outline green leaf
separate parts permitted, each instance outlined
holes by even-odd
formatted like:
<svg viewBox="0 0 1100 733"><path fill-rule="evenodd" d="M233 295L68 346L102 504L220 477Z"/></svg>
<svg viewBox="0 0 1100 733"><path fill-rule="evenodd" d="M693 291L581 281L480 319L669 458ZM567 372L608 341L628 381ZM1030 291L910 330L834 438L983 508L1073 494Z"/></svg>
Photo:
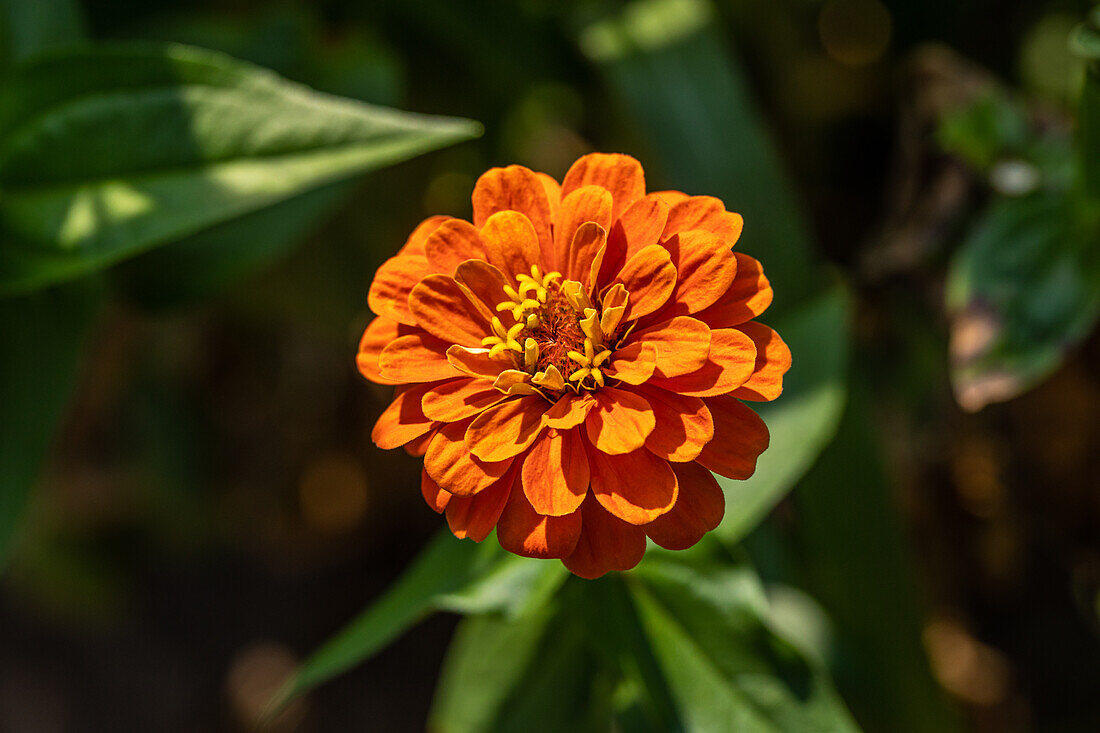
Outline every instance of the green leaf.
<svg viewBox="0 0 1100 733"><path fill-rule="evenodd" d="M1100 315L1100 250L1097 246L1097 216L1077 199L1055 192L1020 198L998 198L978 220L956 254L948 274L946 304L952 323L952 380L958 400L965 409L977 410L989 403L1012 398L1034 385L1060 365L1068 351L1089 333Z"/></svg>
<svg viewBox="0 0 1100 733"><path fill-rule="evenodd" d="M0 359L0 513L0 565L6 560L18 522L53 438L56 427L74 387L81 350L88 328L98 311L101 290L95 282L84 282L48 290L28 296L0 301L0 329L5 345L4 359Z"/></svg>
<svg viewBox="0 0 1100 733"><path fill-rule="evenodd" d="M726 515L716 532L727 542L737 542L762 520L787 491L805 473L834 434L846 401L846 383L850 336L851 302L845 287L839 285L806 303L773 324L792 350L792 368L785 377L783 394L773 403L749 403L767 423L771 438L769 448L760 457L754 475L744 482L716 476L726 495Z"/></svg>
<svg viewBox="0 0 1100 733"><path fill-rule="evenodd" d="M856 731L856 726L825 675L794 646L779 635L769 624L767 600L755 572L745 563L707 562L654 553L629 576L641 621L676 702L685 731Z"/></svg>
<svg viewBox="0 0 1100 733"><path fill-rule="evenodd" d="M0 252L0 293L27 290L82 274L280 202L295 195L480 134L474 122L405 113L323 95L259 69L218 54L181 46L103 46L42 55L17 68L0 96L0 215L12 240Z"/></svg>
<svg viewBox="0 0 1100 733"><path fill-rule="evenodd" d="M0 0L0 67L5 67L42 51L52 46L69 44L82 40L84 33L84 23L77 0Z"/></svg>
<svg viewBox="0 0 1100 733"><path fill-rule="evenodd" d="M596 666L587 644L584 617L576 613L575 592L532 609L525 615L515 618L487 615L469 617L461 623L446 657L429 718L428 729L442 733L471 733L517 731L545 732L596 730L591 721L597 707L592 704L592 681Z"/></svg>
<svg viewBox="0 0 1100 733"><path fill-rule="evenodd" d="M451 610L462 613L481 613L496 612L514 616L540 606L564 579L565 571L559 564L527 559L505 553L493 539L477 544L456 539L445 528L421 553L410 567L387 592L340 632L309 657L269 705L272 714L295 697L368 659L410 627L435 610Z"/></svg>
<svg viewBox="0 0 1100 733"><path fill-rule="evenodd" d="M774 312L781 312L816 293L828 283L817 271L808 227L770 139L749 94L744 76L730 55L716 29L714 8L704 0L638 0L611 17L586 27L579 38L582 51L602 72L611 90L626 106L632 130L638 129L657 155L661 184L691 193L717 196L744 217L745 228L737 249L759 257L775 289ZM651 169L649 179L659 179Z"/></svg>

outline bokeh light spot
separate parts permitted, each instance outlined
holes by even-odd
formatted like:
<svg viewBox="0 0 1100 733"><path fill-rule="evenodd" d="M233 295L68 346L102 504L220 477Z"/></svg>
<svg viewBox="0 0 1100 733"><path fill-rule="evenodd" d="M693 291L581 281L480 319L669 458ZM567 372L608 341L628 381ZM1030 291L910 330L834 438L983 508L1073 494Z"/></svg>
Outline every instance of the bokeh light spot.
<svg viewBox="0 0 1100 733"><path fill-rule="evenodd" d="M846 66L863 66L872 63L881 57L889 45L892 27L892 19L886 7L877 0L830 0L823 7L819 15L818 26L821 42L830 58Z"/></svg>

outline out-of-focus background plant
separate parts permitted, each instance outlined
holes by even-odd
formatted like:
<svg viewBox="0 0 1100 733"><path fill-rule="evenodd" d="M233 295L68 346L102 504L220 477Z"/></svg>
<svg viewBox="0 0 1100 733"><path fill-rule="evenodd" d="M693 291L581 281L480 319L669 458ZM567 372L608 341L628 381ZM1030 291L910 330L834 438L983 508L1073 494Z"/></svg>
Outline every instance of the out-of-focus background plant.
<svg viewBox="0 0 1100 733"><path fill-rule="evenodd" d="M0 730L21 731L325 730L1094 731L1100 728L1100 68L1100 15L1075 0L691 0L271 2L0 0ZM651 552L635 572L590 583L566 576L557 562L527 561L447 536L419 498L417 460L373 448L369 429L388 396L356 375L353 358L372 272L428 213L467 216L474 178L489 166L517 162L557 176L590 149L627 152L643 160L651 186L719 196L747 222L739 248L762 259L777 296L765 320L785 336L795 356L783 398L761 410L773 439L752 480L726 483L727 517L712 537L688 553Z"/></svg>

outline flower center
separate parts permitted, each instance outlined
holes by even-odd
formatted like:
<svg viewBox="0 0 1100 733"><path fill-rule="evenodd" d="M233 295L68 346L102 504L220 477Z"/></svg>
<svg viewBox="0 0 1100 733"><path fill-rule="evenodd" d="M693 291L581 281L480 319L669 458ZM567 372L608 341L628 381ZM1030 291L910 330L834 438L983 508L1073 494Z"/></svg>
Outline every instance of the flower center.
<svg viewBox="0 0 1100 733"><path fill-rule="evenodd" d="M505 293L509 299L497 304L496 311L510 314L515 323L507 328L498 316L492 319L493 335L482 339L483 345L490 347L490 355L512 352L517 363L522 359L522 370L531 375L531 382L539 388L556 392L569 388L575 391L597 389L606 383L603 371L612 354L617 329L625 309L627 294L620 284L605 293L601 309L596 306L578 281L559 282L561 274L557 272L542 274L537 266L532 266L531 274L516 275L517 287L505 286Z"/></svg>

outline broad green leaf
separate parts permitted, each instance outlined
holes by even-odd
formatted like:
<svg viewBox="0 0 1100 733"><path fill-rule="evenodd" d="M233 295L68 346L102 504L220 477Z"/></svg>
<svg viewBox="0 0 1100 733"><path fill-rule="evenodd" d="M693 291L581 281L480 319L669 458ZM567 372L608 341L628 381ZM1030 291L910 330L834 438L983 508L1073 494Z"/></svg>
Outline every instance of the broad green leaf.
<svg viewBox="0 0 1100 733"><path fill-rule="evenodd" d="M921 641L921 622L918 583L901 523L894 507L880 449L868 416L868 397L855 386L868 383L868 377L852 381L853 391L836 436L791 496L799 518L795 546L800 554L797 565L805 574L798 582L819 601L833 623L841 663L834 667L835 680L846 701L868 729L913 733L958 731L958 722L929 672Z"/></svg>
<svg viewBox="0 0 1100 733"><path fill-rule="evenodd" d="M764 419L770 431L770 446L760 457L753 477L743 481L717 477L726 494L726 515L716 532L727 542L737 542L756 525L811 466L818 455L834 434L845 404L851 309L850 298L845 288L839 285L806 303L773 324L790 347L793 355L791 369L785 377L783 394L772 403L748 403Z"/></svg>
<svg viewBox="0 0 1100 733"><path fill-rule="evenodd" d="M560 564L536 561L505 553L492 537L481 544L455 539L449 531L442 530L394 585L357 618L308 658L294 676L271 702L269 708L275 712L291 699L368 659L410 627L435 610L452 610L462 613L502 613L507 616L520 614L540 605L565 578Z"/></svg>
<svg viewBox="0 0 1100 733"><path fill-rule="evenodd" d="M80 355L88 328L98 312L100 290L96 282L83 282L51 289L27 296L0 301L0 332L3 336L4 352L0 362L0 565L5 560L28 497L53 438L56 427L74 386Z"/></svg>
<svg viewBox="0 0 1100 733"><path fill-rule="evenodd" d="M768 621L768 604L755 572L745 564L688 561L655 553L629 576L642 624L677 704L683 728L689 731L856 731L856 726L822 670L814 666L796 647L779 636Z"/></svg>
<svg viewBox="0 0 1100 733"><path fill-rule="evenodd" d="M656 153L655 165L646 164L649 181L695 194L719 196L731 211L742 213L746 225L738 249L761 259L775 290L774 312L782 312L826 286L826 279L817 274L807 225L750 95L744 78L716 30L714 7L705 0L636 0L614 16L586 27L579 38L583 53L598 66L613 94L625 104L632 127L640 132Z"/></svg>
<svg viewBox="0 0 1100 733"><path fill-rule="evenodd" d="M81 40L84 34L84 22L77 0L1 0L0 5L0 69L38 53L52 46L70 44Z"/></svg>
<svg viewBox="0 0 1100 733"><path fill-rule="evenodd" d="M576 589L517 618L488 615L472 616L461 623L447 655L430 714L428 728L439 733L542 732L597 730L592 720L600 707L592 702L595 663L585 635L585 618L578 612Z"/></svg>
<svg viewBox="0 0 1100 733"><path fill-rule="evenodd" d="M952 321L952 380L958 400L965 409L977 410L989 403L1009 399L1031 387L1059 366L1068 351L1090 333L1100 315L1100 256L1098 218L1081 200L1057 192L1039 193L1023 198L999 198L984 212L955 255L947 278L946 305Z"/></svg>
<svg viewBox="0 0 1100 733"><path fill-rule="evenodd" d="M0 252L0 292L14 292L77 276L285 200L293 195L480 134L479 125L468 121L416 115L326 96L216 53L172 45L166 46L103 46L42 55L17 68L0 94L0 216L11 240Z"/></svg>

